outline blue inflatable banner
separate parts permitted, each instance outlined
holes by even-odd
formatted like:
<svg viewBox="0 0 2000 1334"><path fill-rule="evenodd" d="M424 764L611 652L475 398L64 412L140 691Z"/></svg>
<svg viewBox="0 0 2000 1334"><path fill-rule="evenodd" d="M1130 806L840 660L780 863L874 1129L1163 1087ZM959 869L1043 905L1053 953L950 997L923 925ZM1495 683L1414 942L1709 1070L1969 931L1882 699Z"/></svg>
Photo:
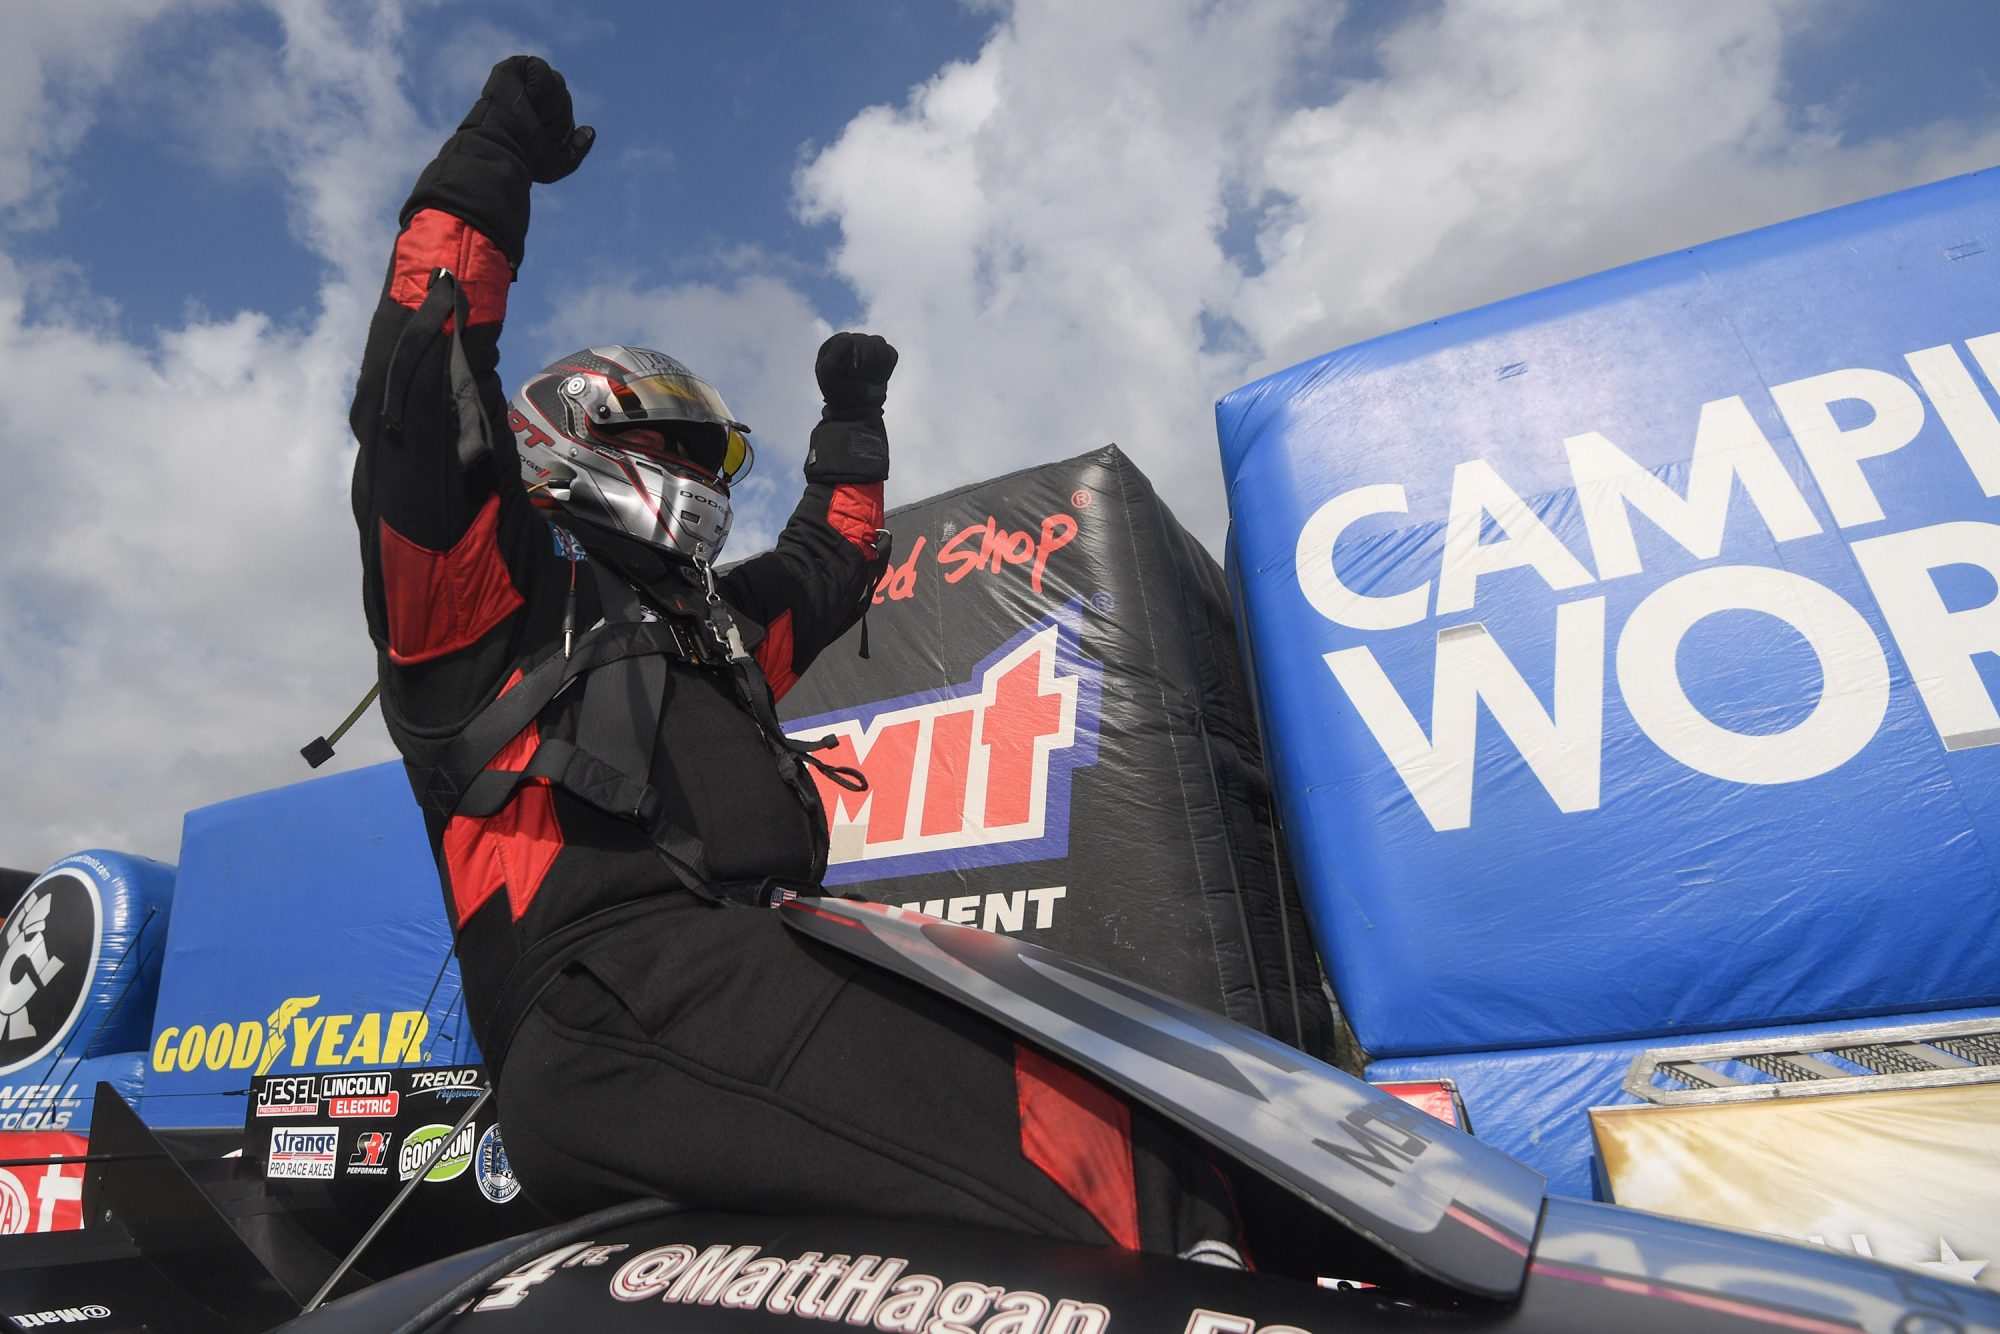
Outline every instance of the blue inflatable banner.
<svg viewBox="0 0 2000 1334"><path fill-rule="evenodd" d="M2000 173L1980 173L1691 249L1334 352L1228 394L1216 410L1233 523L1231 557L1287 831L1330 976L1363 1046L1380 1055L1533 1047L1999 1002L2000 690L2000 304Z"/></svg>
<svg viewBox="0 0 2000 1334"><path fill-rule="evenodd" d="M375 1071L408 1065L469 1063L480 1059L460 1004L457 966L435 871L417 807L400 764L386 764L264 792L189 812L185 822L176 901L154 1020L142 1114L154 1125L240 1125L253 1076Z"/></svg>
<svg viewBox="0 0 2000 1334"><path fill-rule="evenodd" d="M73 1068L78 1060L140 1050L150 1032L175 884L175 868L152 860L95 848L61 859L27 886L0 923L0 1105L8 1091L53 1080L55 1067ZM0 1129L62 1128L49 1123L24 1127L8 1123L0 1113Z"/></svg>

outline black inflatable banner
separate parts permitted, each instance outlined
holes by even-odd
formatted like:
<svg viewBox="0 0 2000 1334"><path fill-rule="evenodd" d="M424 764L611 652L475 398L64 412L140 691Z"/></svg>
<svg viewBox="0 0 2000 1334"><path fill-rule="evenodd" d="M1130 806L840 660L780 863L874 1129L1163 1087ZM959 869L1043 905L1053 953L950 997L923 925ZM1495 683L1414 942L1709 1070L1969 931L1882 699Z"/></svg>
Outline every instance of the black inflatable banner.
<svg viewBox="0 0 2000 1334"><path fill-rule="evenodd" d="M889 517L896 552L866 616L867 658L860 628L825 653L783 703L789 733L837 741L822 757L864 770L871 786L859 795L822 782L833 837L828 885L965 924L1015 935L1107 969L1327 1057L1332 1026L1318 967L1283 858L1220 565L1183 530L1126 455L1114 445L896 509Z"/></svg>

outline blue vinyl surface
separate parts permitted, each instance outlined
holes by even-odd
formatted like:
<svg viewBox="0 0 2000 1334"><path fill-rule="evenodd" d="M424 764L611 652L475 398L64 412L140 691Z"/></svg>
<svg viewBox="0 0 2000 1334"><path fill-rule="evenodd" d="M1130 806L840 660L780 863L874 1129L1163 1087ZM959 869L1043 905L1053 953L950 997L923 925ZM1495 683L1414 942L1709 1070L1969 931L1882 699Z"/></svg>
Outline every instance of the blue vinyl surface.
<svg viewBox="0 0 2000 1334"><path fill-rule="evenodd" d="M470 1063L480 1059L461 1007L457 967L438 883L419 813L400 764L390 763L273 789L187 813L175 907L168 936L141 1112L154 1125L241 1125L245 1094L253 1075L388 1069L396 1065Z"/></svg>
<svg viewBox="0 0 2000 1334"><path fill-rule="evenodd" d="M1233 524L1230 555L1290 845L1329 975L1364 1046L1380 1056L1573 1044L2000 1002L2000 710L2000 427L1993 382L2000 374L2000 173L1977 173L1673 254L1330 353L1224 396L1216 411Z"/></svg>

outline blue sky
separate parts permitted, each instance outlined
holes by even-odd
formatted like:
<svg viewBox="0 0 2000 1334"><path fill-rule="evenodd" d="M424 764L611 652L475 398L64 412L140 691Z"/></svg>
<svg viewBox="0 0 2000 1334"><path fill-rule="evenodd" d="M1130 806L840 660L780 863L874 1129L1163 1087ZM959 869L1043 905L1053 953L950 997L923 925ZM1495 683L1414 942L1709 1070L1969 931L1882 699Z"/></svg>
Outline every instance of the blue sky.
<svg viewBox="0 0 2000 1334"><path fill-rule="evenodd" d="M1220 546L1212 400L1256 375L1377 334L1648 255L2000 161L1999 7L1988 0L1158 0L706 4L407 0L91 0L12 9L0 62L0 455L19 484L0 498L0 705L14 725L0 864L31 869L90 845L174 859L184 810L303 777L295 747L342 716L370 676L347 496L346 399L403 192L501 55L538 50L565 71L600 144L575 178L541 192L502 355L509 380L587 341L643 341L676 354L715 380L761 442L731 555L765 542L789 507L813 401L811 352L834 327L876 327L905 351L891 400L892 504L1118 440L1204 541ZM341 766L389 758L388 740L371 720L342 747Z"/></svg>
<svg viewBox="0 0 2000 1334"><path fill-rule="evenodd" d="M576 90L580 119L605 121L605 153L576 192L589 199L537 236L536 267L547 272L566 250L589 250L657 278L701 277L717 256L751 244L784 261L834 311L854 297L823 274L824 235L798 222L789 206L791 178L807 145L837 131L859 107L896 101L947 61L975 56L996 15L942 3L736 5L632 4L541 34L548 5L530 0L496 0L479 5L413 7L401 46L439 52L477 29L480 57L504 47L508 30L558 64L589 71ZM218 314L249 307L296 319L308 317L320 290L314 254L286 227L286 180L255 162L227 166L187 140L195 124L161 135L161 111L174 120L212 77L203 54L221 44L245 43L249 58L282 42L282 24L269 9L236 5L147 28L148 58L165 66L158 77L107 90L88 136L70 162L60 227L23 237L19 255L80 262L94 290L118 300L127 334L179 320L191 298ZM423 85L413 60L408 93L430 120L446 125L464 111L464 78ZM560 294L538 282L521 289L533 311Z"/></svg>

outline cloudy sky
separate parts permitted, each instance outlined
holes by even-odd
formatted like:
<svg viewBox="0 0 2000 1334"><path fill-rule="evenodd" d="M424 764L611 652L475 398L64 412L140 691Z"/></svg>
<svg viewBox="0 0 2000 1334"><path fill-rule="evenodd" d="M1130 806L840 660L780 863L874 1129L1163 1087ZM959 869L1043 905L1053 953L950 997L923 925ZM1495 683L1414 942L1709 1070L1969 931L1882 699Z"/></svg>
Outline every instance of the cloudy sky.
<svg viewBox="0 0 2000 1334"><path fill-rule="evenodd" d="M1261 374L1380 333L1680 246L2000 162L2000 7L1987 0L1434 0L888 0L864 5L510 0L0 0L0 461L0 715L6 729L0 865L33 870L87 846L175 859L185 810L306 777L297 746L338 722L371 679L347 489L346 403L403 194L500 56L539 51L566 73L599 146L576 177L541 191L500 367L508 381L593 340L667 349L716 381L761 444L730 555L753 551L788 511L815 401L810 358L832 328L875 328L905 353L891 396L892 504L1117 440L1212 548L1224 533L1211 409L1215 397ZM373 717L341 746L341 768L392 757Z"/></svg>

